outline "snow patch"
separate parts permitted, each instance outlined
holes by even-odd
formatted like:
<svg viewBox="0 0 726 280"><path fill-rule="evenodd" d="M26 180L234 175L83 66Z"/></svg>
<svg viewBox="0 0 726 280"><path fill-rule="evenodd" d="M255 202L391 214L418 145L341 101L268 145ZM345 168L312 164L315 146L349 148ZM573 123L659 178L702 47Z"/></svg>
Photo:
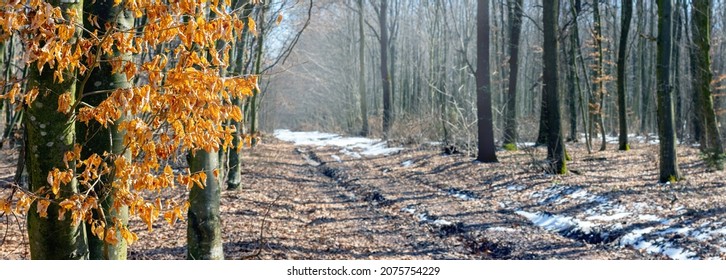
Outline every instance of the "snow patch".
<svg viewBox="0 0 726 280"><path fill-rule="evenodd" d="M513 228L505 227L491 227L486 229L488 231L508 232L516 232L517 230Z"/></svg>
<svg viewBox="0 0 726 280"><path fill-rule="evenodd" d="M408 167L412 165L413 163L413 161L411 160L407 160L403 162L402 161L401 166L405 167Z"/></svg>
<svg viewBox="0 0 726 280"><path fill-rule="evenodd" d="M629 216L633 213L625 212L620 212L622 213L618 213L611 215L602 215L590 216L585 219L589 220L608 221L612 221L621 219Z"/></svg>
<svg viewBox="0 0 726 280"><path fill-rule="evenodd" d="M455 189L457 188L451 188L446 191L447 194L463 200L469 200L467 201L476 200L477 198L476 194L470 191Z"/></svg>
<svg viewBox="0 0 726 280"><path fill-rule="evenodd" d="M435 217L430 216L425 210L420 212L415 209L414 206L409 205L401 209L401 211L406 212L413 215L416 219L418 221L422 223L428 223L433 224L439 226L449 226L454 224L447 220L443 219L439 219Z"/></svg>
<svg viewBox="0 0 726 280"><path fill-rule="evenodd" d="M400 151L404 148L391 148L387 146L387 141L383 141L379 139L372 139L360 137L343 137L337 134L327 133L323 133L315 131L311 132L295 132L285 129L279 129L274 131L274 136L283 141L292 142L296 145L307 145L320 147L329 146L335 146L343 148L340 152L354 158L361 158L361 155L368 156L383 156L392 154Z"/></svg>
<svg viewBox="0 0 726 280"><path fill-rule="evenodd" d="M505 188L510 191L519 191L523 190L527 188L527 186L523 185L518 185L514 184L516 185L510 185Z"/></svg>
<svg viewBox="0 0 726 280"><path fill-rule="evenodd" d="M587 233L596 224L589 222L583 221L570 217L563 216L539 212L538 213L534 213L523 211L514 212L530 220L534 224L547 230L559 232L566 232L579 227L582 231Z"/></svg>
<svg viewBox="0 0 726 280"><path fill-rule="evenodd" d="M637 250L642 250L652 254L662 254L672 259L679 260L695 259L697 254L679 247L674 246L671 242L664 242L662 237L655 240L649 240L643 236L652 233L656 229L653 227L648 227L646 228L634 230L620 238L619 244L624 247L629 246ZM667 230L656 233L656 235L664 235Z"/></svg>
<svg viewBox="0 0 726 280"><path fill-rule="evenodd" d="M639 220L644 221L663 221L663 219L655 215L650 214L646 214L644 215L639 215L638 218Z"/></svg>

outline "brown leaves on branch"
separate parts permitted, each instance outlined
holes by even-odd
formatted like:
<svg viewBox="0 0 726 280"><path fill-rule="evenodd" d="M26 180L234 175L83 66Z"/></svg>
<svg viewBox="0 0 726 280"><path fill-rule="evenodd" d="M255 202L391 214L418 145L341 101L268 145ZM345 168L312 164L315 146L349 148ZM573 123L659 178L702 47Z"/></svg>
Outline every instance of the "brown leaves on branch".
<svg viewBox="0 0 726 280"><path fill-rule="evenodd" d="M204 188L206 173L191 173L188 169L174 172L171 165L178 162L178 155L203 149L210 152L229 147L233 138L234 128L222 125L229 120L241 121L244 113L231 100L249 97L257 87L257 76L226 77L219 74L230 65L230 46L218 47L218 41L234 42L243 31L256 32L256 22L231 9L229 1L173 0L168 3L149 0L114 0L115 5L121 5L136 18L144 16L146 24L128 29L107 23L102 27L98 15L85 15L95 30L84 29L80 14L70 11L64 16L61 9L41 0L9 3L0 9L0 41L7 40L13 33L22 43L25 62L42 71L53 71L55 84L76 81L78 87L85 87L86 76L103 62L108 63L113 73L123 73L129 81L139 81L129 87L102 92L106 97L99 105L93 106L74 98L75 92L40 92L36 87L24 92L17 83L1 98L30 107L38 93L58 96L57 110L65 114L75 114L76 121L87 124L93 122L125 132L122 152L115 154L107 152L80 159L82 145L63 155L64 166L58 166L47 175L47 185L35 194L22 190L14 197L0 199L0 214L8 212L26 213L32 203L36 203L38 213L45 218L50 205L57 204L59 219L64 219L69 212L73 223L86 222L94 235L114 244L117 231L130 243L138 237L119 222L109 225L92 215L105 195L113 193L116 208L127 205L131 215L140 218L150 229L161 215L170 225L182 218L188 207L187 202L150 200L146 196L179 186ZM112 178L111 187L116 191L97 193L94 188L105 176ZM79 192L61 200L58 192L65 184L77 184Z"/></svg>

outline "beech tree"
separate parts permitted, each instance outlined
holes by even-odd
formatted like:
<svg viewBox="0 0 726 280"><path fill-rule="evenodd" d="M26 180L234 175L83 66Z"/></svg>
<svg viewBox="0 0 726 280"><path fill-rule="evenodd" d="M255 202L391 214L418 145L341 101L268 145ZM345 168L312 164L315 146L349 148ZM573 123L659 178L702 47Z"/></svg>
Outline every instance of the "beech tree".
<svg viewBox="0 0 726 280"><path fill-rule="evenodd" d="M622 0L621 21L621 30L617 64L617 79L618 101L619 131L619 150L626 151L630 149L628 142L628 135L627 109L625 89L626 78L625 73L626 69L625 60L626 62L628 44L627 45L631 19L632 15L632 0Z"/></svg>
<svg viewBox="0 0 726 280"><path fill-rule="evenodd" d="M702 129L700 141L700 149L714 160L709 160L718 170L723 169L723 163L720 158L724 153L720 134L715 114L711 87L713 77L711 66L710 50L711 38L711 21L712 7L711 0L693 0L692 9L692 22L691 26L693 37L692 55L693 59L693 86L696 105L695 109L699 118L697 121Z"/></svg>
<svg viewBox="0 0 726 280"><path fill-rule="evenodd" d="M490 45L489 0L478 0L477 9L477 67L476 71L477 99L478 139L478 152L477 159L481 162L497 162L496 149L494 140L491 95L490 66L489 54L490 49Z"/></svg>
<svg viewBox="0 0 726 280"><path fill-rule="evenodd" d="M382 90L383 118L382 124L384 136L387 136L393 121L393 115L391 103L391 76L389 72L389 63L388 56L389 48L388 15L388 0L381 0L378 10L379 35L380 51L380 69Z"/></svg>
<svg viewBox="0 0 726 280"><path fill-rule="evenodd" d="M559 0L543 0L543 33L544 31L543 58L544 63L543 72L543 80L544 84L543 88L544 96L547 100L549 108L547 113L548 125L547 148L547 159L550 163L552 172L558 174L563 174L567 173L565 158L565 149L561 129L561 122L558 83L558 36Z"/></svg>
<svg viewBox="0 0 726 280"><path fill-rule="evenodd" d="M360 108L362 124L360 134L362 136L367 136L369 132L368 115L368 105L366 93L365 66L365 43L364 20L365 9L364 9L363 0L358 0L358 7L359 15L358 19L359 45L359 92Z"/></svg>
<svg viewBox="0 0 726 280"><path fill-rule="evenodd" d="M518 81L518 75L519 45L523 12L522 10L523 0L508 1L509 9L509 27L510 31L509 50L509 73L508 92L506 100L506 109L503 145L506 150L516 150L517 132L517 127L516 100Z"/></svg>
<svg viewBox="0 0 726 280"><path fill-rule="evenodd" d="M89 76L78 87L79 97L81 101L91 106L99 106L115 89L127 89L132 87L125 74L118 72L112 72L112 65L106 61L118 59L131 61L132 57L129 53L121 53L115 52L111 54L102 54L99 65L91 70ZM87 123L78 123L76 128L77 134L77 143L82 144L81 158L87 158L97 154L111 153L120 156L128 156L124 150L123 141L124 135L123 131L118 129L116 123L104 126L93 119ZM83 24L86 30L100 34L105 34L113 31L110 29L123 30L132 30L134 21L132 15L125 12L122 5L115 5L110 1L84 1L84 12L93 16L85 18ZM104 175L93 190L99 196L101 207L93 213L95 219L101 219L106 224L113 224L115 220L120 222L121 227L128 224L128 205L115 205L116 196L110 192L116 191L111 185L114 179L112 173ZM120 231L116 231L114 239L119 240L112 244L93 234L88 234L89 249L91 259L126 259L127 253L127 242L122 237ZM85 31L84 36L90 39L92 34ZM116 122L124 121L123 115ZM109 157L106 164L113 164ZM93 224L87 226L92 229Z"/></svg>
<svg viewBox="0 0 726 280"><path fill-rule="evenodd" d="M208 17L196 1L181 1L170 5L156 1L116 1L111 8L98 6L97 14L81 12L82 2L64 3L35 0L28 3L11 3L3 8L0 30L19 36L30 67L27 90L16 84L2 98L25 107L28 150L26 161L30 177L28 190L16 186L11 203L3 197L2 205L15 205L14 211L28 214L28 233L32 259L83 259L89 257L87 234L115 245L122 239L131 244L138 238L118 215L129 207L129 215L138 218L151 229L160 216L173 225L190 207L187 201L146 197L147 192L161 192L179 186L202 189L215 193L210 180L218 177L220 169L212 169L218 151L231 145L235 128L222 125L229 120L241 121L243 112L231 100L250 96L257 88L257 77L243 75L223 77L220 70L229 66L229 53L217 44L218 40L232 41L234 34L246 29L256 31L254 22L234 14L228 4L212 5L208 9L216 16ZM173 170L172 165L179 165L176 155L189 152L216 154L195 173L189 169ZM76 123L112 136L111 147L84 134L84 139L99 145L84 146L76 137ZM82 16L94 30L84 29L88 34L81 36ZM129 87L116 84L116 79L138 81ZM131 17L144 23L131 28L125 21ZM109 246L104 246L103 258L111 258ZM111 21L105 14L122 9ZM95 95L104 96L99 100L92 100ZM92 85L87 91L82 85ZM190 162L196 170L196 160Z"/></svg>
<svg viewBox="0 0 726 280"><path fill-rule="evenodd" d="M29 177L29 192L38 195L32 204L26 201L20 205L31 207L27 212L28 235L32 259L89 259L88 242L84 223L80 223L80 213L73 213L57 202L51 204L51 199L58 201L70 201L80 195L78 181L74 176L51 176L57 169L65 167L70 173L74 173L76 166L74 159L69 161L64 155L74 150L75 138L75 112L67 109L68 105L76 102L75 94L79 69L78 60L75 65L59 62L52 70L45 62L51 58L41 56L31 65L28 77L28 92L24 94L25 112L27 116L24 120L27 131L26 161ZM76 50L76 55L82 46L80 38L81 29L75 25L82 22L83 2L65 3L58 1L47 3L36 3L30 7L38 13L37 17L56 18L62 21L59 25L52 21L43 23L34 30L38 36L28 43L38 47L38 53L41 45L57 45L55 51L66 59L72 59L71 54ZM19 93L20 88L18 84L5 98L13 100L14 95ZM47 186L50 180L52 183L49 190ZM22 3L13 8L22 8ZM15 26L3 26L10 29ZM46 34L43 29L51 31ZM99 201L94 198L93 203Z"/></svg>
<svg viewBox="0 0 726 280"><path fill-rule="evenodd" d="M658 46L657 53L657 106L659 145L659 154L660 164L659 181L663 183L680 180L681 176L679 171L676 148L676 138L674 108L674 103L672 89L671 74L672 32L672 19L673 13L672 4L672 0L658 0L658 33L657 42Z"/></svg>

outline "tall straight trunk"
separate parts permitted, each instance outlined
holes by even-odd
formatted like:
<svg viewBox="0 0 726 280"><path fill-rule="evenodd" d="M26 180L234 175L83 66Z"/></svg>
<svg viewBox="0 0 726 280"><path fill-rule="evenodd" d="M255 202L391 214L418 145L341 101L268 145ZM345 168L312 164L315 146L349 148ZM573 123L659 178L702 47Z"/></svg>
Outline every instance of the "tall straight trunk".
<svg viewBox="0 0 726 280"><path fill-rule="evenodd" d="M675 39L673 44L674 48L673 51L674 71L675 79L680 79L682 74L681 69L681 45L683 30L683 21L680 9L682 5L683 0L676 0L674 9ZM676 82L674 86L675 105L676 133L678 140L684 140L683 133L683 129L685 124L683 116L683 88L685 83Z"/></svg>
<svg viewBox="0 0 726 280"><path fill-rule="evenodd" d="M536 145L540 145L548 143L549 129L548 123L549 109L548 99L544 91L543 87L541 91L540 108L540 113L538 135L536 142L535 140Z"/></svg>
<svg viewBox="0 0 726 280"><path fill-rule="evenodd" d="M645 38L641 38L639 41L640 58L641 68L641 91L640 114L640 132L645 135L647 135L651 132L649 128L650 118L650 104L652 92L652 89L650 81L652 80L652 65L651 52L645 51L650 47L651 43ZM640 18L642 18L644 23L644 27L648 24L651 13L645 10L645 0L640 0L639 3ZM650 19L650 29L647 34L649 36L654 36L655 25Z"/></svg>
<svg viewBox="0 0 726 280"><path fill-rule="evenodd" d="M221 233L220 202L220 184L219 179L216 175L216 171L219 167L219 158L216 152L208 152L203 150L199 150L193 155L188 155L188 161L190 169L192 173L206 173L206 179L204 188L194 186L189 193L189 202L187 230L187 259L216 260L224 259L222 237Z"/></svg>
<svg viewBox="0 0 726 280"><path fill-rule="evenodd" d="M676 138L673 97L670 70L671 72L672 34L672 0L658 0L658 16L657 59L658 63L657 68L657 101L658 129L660 142L659 149L660 165L659 182L666 182L680 180L681 177L678 165L676 149Z"/></svg>
<svg viewBox="0 0 726 280"><path fill-rule="evenodd" d="M521 32L522 18L523 14L522 10L523 0L513 0L509 2L509 25L510 31L509 54L509 71L508 92L506 102L506 110L503 145L507 149L516 150L517 134L516 107L516 100L518 80L518 74L519 44Z"/></svg>
<svg viewBox="0 0 726 280"><path fill-rule="evenodd" d="M260 30L257 37L257 45L255 63L255 74L260 76L263 56L264 54L264 40L266 35L265 26L265 14L270 4L262 4L259 20L260 24ZM259 121L258 110L259 106L258 102L258 98L261 93L257 88L254 88L252 97L249 100L247 108L248 108L250 117L249 124L250 128L249 133L253 135L252 146L256 145L257 141L255 136L258 132L258 125Z"/></svg>
<svg viewBox="0 0 726 280"><path fill-rule="evenodd" d="M692 111L691 120L693 124L693 139L699 143L703 143L704 128L703 119L703 110L699 110L703 103L699 100L703 97L695 91L699 88L696 86L692 86L692 90L694 91L692 101L691 103L694 109ZM687 35L690 41L691 40L688 48L690 61L689 65L689 69L691 76L691 83L695 84L696 75L698 71L698 51L694 45L693 36L694 36L693 32L694 28L686 28ZM689 13L684 12L687 18ZM689 22L688 17L685 22ZM704 148L702 144L700 148Z"/></svg>
<svg viewBox="0 0 726 280"><path fill-rule="evenodd" d="M227 157L227 190L238 190L241 185L241 159L242 157L240 145L244 145L242 139L245 127L242 121L236 121L232 120L231 122L235 129L234 137L232 143L232 147L228 150ZM233 55L231 59L234 63L230 67L232 70L232 75L238 75L243 74L243 65L248 53L246 46L249 38L249 33L247 29L243 29L242 33L237 40L233 49ZM243 7L241 14L243 19L247 17L251 14L252 9L249 5L249 0L237 0L232 2L235 9ZM242 100L236 97L233 101L235 106L242 107Z"/></svg>
<svg viewBox="0 0 726 280"><path fill-rule="evenodd" d="M381 0L381 3L378 16L380 32L380 47L381 57L380 66L382 81L383 97L383 115L382 126L384 137L387 138L393 119L391 100L391 84L388 64L389 66L388 57L388 45L389 45L387 16L388 10L388 0Z"/></svg>
<svg viewBox="0 0 726 280"><path fill-rule="evenodd" d="M593 83L596 87L594 94L594 98L592 106L595 107L594 114L594 121L596 121L600 129L601 141L600 151L604 151L607 145L606 138L606 133L604 125L604 102L606 89L604 83L605 76L604 67L603 37L601 16L598 1L593 2L594 30L594 35L593 33L597 55L595 80Z"/></svg>
<svg viewBox="0 0 726 280"><path fill-rule="evenodd" d="M87 83L78 89L79 97L84 102L92 106L97 106L109 96L111 91L116 89L131 88L130 84L124 73L112 73L110 64L104 61L117 60L132 61L131 55L126 53L116 53L112 55L105 55L101 57L103 61L98 68L93 69ZM121 119L105 128L97 122L92 120L88 124L80 123L76 124L77 142L84 143L80 158L84 159L94 154L101 155L106 152L122 155L124 148L123 144L124 132L117 130L117 124L123 120ZM133 26L134 21L132 16L124 11L122 5L114 5L109 1L98 1L94 2L86 1L84 7L84 12L97 16L102 29L97 31L102 34L106 32L105 25L111 26L120 30L130 30ZM128 206L114 207L116 189L112 188L113 174L102 177L100 183L94 187L96 193L100 195L103 215L107 227L114 227L114 220L121 222L120 226L127 226L129 217ZM122 260L127 258L127 244L120 231L116 230L116 244L109 244L89 232L88 237L90 259L105 259ZM84 27L92 31L97 29L85 18ZM100 219L100 213L96 212L94 216ZM107 163L112 165L112 161Z"/></svg>
<svg viewBox="0 0 726 280"><path fill-rule="evenodd" d="M711 32L711 0L693 0L692 15L692 22L691 26L692 30L695 56L693 55L695 67L693 67L693 86L698 104L695 110L700 110L701 119L698 120L703 128L701 140L701 150L713 156L720 156L724 153L714 109L713 99L710 86L712 79L710 52ZM715 168L723 169L723 164L717 159Z"/></svg>
<svg viewBox="0 0 726 280"><path fill-rule="evenodd" d="M477 67L476 72L477 98L478 142L478 154L477 159L481 162L497 162L497 158L495 153L496 149L494 142L492 111L490 71L490 35L489 12L489 0L478 0L477 9Z"/></svg>
<svg viewBox="0 0 726 280"><path fill-rule="evenodd" d="M359 87L360 109L361 113L362 125L360 133L361 136L365 137L369 134L368 115L368 107L366 95L365 74L365 44L364 21L364 11L363 0L358 0L359 18L358 24L359 30Z"/></svg>
<svg viewBox="0 0 726 280"><path fill-rule="evenodd" d="M47 175L55 168L61 168L65 166L63 159L66 152L72 151L75 140L75 116L73 111L66 114L57 111L59 95L68 92L74 93L76 89L76 77L77 73L68 71L63 72L64 81L60 83L54 82L53 71L48 69L47 64L42 74L38 70L39 65L33 64L30 68L28 79L28 89L37 88L39 93L34 103L26 109L27 116L24 120L27 131L26 148L26 164L29 177L29 187L31 192L37 192L42 188L47 189ZM87 259L89 255L87 237L85 231L85 224L82 222L77 225L72 224L71 213L67 212L59 219L59 205L52 202L47 209L47 217L41 217L37 211L37 199L31 206L28 212L27 222L31 259ZM77 16L76 21L81 22L83 1L62 4L58 1L51 1L51 5L60 8L64 17L68 18L72 10ZM74 178L70 183L61 185L57 198L61 200L79 193L77 182ZM79 27L69 43L75 44L80 33ZM75 102L75 97L71 94L71 103ZM75 163L71 162L69 166L74 167Z"/></svg>
<svg viewBox="0 0 726 280"><path fill-rule="evenodd" d="M627 40L629 33L632 14L632 0L622 0L621 26L621 30L618 55L617 64L617 82L618 98L619 132L619 150L626 151L630 149L628 142L627 106L625 93L626 87L625 83L627 79L625 73L626 67L625 63L627 54Z"/></svg>
<svg viewBox="0 0 726 280"><path fill-rule="evenodd" d="M580 82L579 74L578 59L581 62L584 76L585 83L588 84L589 82L583 56L581 52L579 36L579 29L578 20L581 9L581 0L570 0L571 9L571 13L574 21L573 30L571 37L572 66L574 73L574 83L577 89L578 95L578 99L585 138L585 142L588 154L592 153L592 149L590 133L588 126L587 119L588 112L585 105L585 98ZM589 85L585 88L589 89Z"/></svg>
<svg viewBox="0 0 726 280"><path fill-rule="evenodd" d="M577 98L576 85L579 81L576 71L576 54L574 51L573 40L570 40L570 51L566 54L567 60L567 94L567 98L569 118L569 135L566 141L578 142L577 131Z"/></svg>
<svg viewBox="0 0 726 280"><path fill-rule="evenodd" d="M543 0L543 30L544 34L543 57L544 64L543 73L543 80L544 82L543 91L548 101L548 130L547 158L551 165L551 172L558 174L563 174L567 173L565 158L565 150L564 143L561 131L561 119L559 106L558 77L558 42L557 38L559 7L559 0Z"/></svg>

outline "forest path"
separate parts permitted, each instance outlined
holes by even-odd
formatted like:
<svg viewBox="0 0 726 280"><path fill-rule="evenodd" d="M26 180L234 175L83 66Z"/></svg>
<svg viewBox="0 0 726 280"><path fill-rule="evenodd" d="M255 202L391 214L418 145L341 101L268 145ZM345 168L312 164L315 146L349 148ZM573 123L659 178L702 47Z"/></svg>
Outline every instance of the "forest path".
<svg viewBox="0 0 726 280"><path fill-rule="evenodd" d="M442 156L434 149L412 149L386 156L360 158L334 147L298 146L272 139L251 153L243 173L250 186L239 197L248 197L251 192L267 193L266 197L273 200L276 208L288 210L271 211L268 244L262 251L262 258L349 259L531 259L649 258L635 251L623 248L615 250L610 246L584 243L537 227L513 211L514 207L502 207L507 203L516 204L515 199L499 203L502 198L488 193L496 182L509 185L512 173L503 166L476 164L462 155ZM470 170L491 169L489 180L481 181L468 175L458 176L453 174ZM260 208L264 208L264 203L254 202Z"/></svg>
<svg viewBox="0 0 726 280"><path fill-rule="evenodd" d="M651 163L656 146L636 145L630 153L606 152L588 156L578 144L567 147L575 159L569 166L579 173L565 176L548 176L541 169L542 148L498 153L500 164L482 164L463 154L446 155L436 146L422 144L387 150L385 155L367 155L363 153L388 149L375 143L365 147L298 145L268 137L256 148L245 150L242 165L243 187L236 191L223 190L221 208L225 256L229 259L613 259L718 258L726 246L726 223L723 219L726 207L726 174L722 172L705 172L695 149L685 148L679 151L686 180L675 185L653 184L657 171ZM139 234L139 240L129 247L129 259L185 259L186 223L182 220L171 226L161 219L150 233L138 219L132 219L130 227ZM0 259L28 259L24 217L6 216L0 219L0 232L5 232L5 242L0 248ZM173 195L184 199L186 190L179 187ZM9 154L4 165L11 166L12 158Z"/></svg>

